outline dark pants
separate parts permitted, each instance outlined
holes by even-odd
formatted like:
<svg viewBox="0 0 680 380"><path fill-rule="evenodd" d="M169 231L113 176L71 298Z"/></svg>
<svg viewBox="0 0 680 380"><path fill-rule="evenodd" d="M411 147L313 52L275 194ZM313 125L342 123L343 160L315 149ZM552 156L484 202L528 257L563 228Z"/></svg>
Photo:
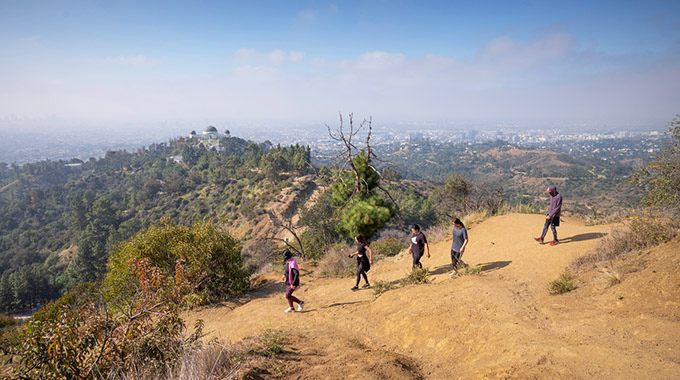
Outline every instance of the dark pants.
<svg viewBox="0 0 680 380"><path fill-rule="evenodd" d="M413 268L421 268L422 270L422 264L420 263L420 259L421 259L423 255L422 253L420 254L412 253L413 261Z"/></svg>
<svg viewBox="0 0 680 380"><path fill-rule="evenodd" d="M288 301L290 308L292 308L294 307L293 302L294 302L299 304L303 302L291 294L295 291L288 285L286 287L286 298Z"/></svg>
<svg viewBox="0 0 680 380"><path fill-rule="evenodd" d="M451 255L452 265L454 270L465 267L466 264L463 262L461 258L462 256L461 252L457 251L451 250Z"/></svg>
<svg viewBox="0 0 680 380"><path fill-rule="evenodd" d="M554 218L552 219L546 219L543 230L541 235L541 239L542 241L547 233L549 225L553 233L554 241L558 241L556 228L556 224L554 222Z"/></svg>
<svg viewBox="0 0 680 380"><path fill-rule="evenodd" d="M370 284L369 283L366 272L364 268L364 264L360 262L359 261L357 271L357 275L356 286L358 287L362 274L366 284Z"/></svg>

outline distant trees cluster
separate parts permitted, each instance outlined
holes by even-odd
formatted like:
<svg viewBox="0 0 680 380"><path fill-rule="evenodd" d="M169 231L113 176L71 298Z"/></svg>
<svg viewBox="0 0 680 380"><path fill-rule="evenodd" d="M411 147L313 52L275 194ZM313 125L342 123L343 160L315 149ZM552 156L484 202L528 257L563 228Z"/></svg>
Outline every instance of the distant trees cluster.
<svg viewBox="0 0 680 380"><path fill-rule="evenodd" d="M286 184L289 179L310 172L310 148L297 145L287 147L275 146L268 142L257 144L235 137L220 140L220 151L196 145L190 140L180 139L153 145L135 152L109 151L103 158L80 161L44 161L22 165L4 165L0 170L0 234L0 288L5 289L0 296L0 311L18 313L32 310L40 303L53 299L77 284L100 279L105 275L107 257L115 246L162 217L170 217L180 223L189 224L212 216L226 222L235 222L240 218L256 218L264 204L274 199L276 191ZM182 162L176 162L168 157L182 155Z"/></svg>

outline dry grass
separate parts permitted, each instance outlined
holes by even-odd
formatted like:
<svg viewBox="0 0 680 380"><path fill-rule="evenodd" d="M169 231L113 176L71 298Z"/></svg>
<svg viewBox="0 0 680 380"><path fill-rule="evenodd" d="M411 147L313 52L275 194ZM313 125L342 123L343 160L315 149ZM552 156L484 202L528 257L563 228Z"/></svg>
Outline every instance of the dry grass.
<svg viewBox="0 0 680 380"><path fill-rule="evenodd" d="M276 356L281 354L285 346L286 339L284 334L279 330L267 329L261 333L247 338L240 342L232 345L226 344L216 341L209 342L187 353L173 366L168 368L165 374L151 377L143 373L129 373L119 377L122 380L129 380L145 378L155 380L195 380L218 379L230 379L241 378L243 373L251 371L253 367L261 367L264 361L264 367L274 367Z"/></svg>
<svg viewBox="0 0 680 380"><path fill-rule="evenodd" d="M678 226L672 219L653 217L647 211L641 216L635 216L629 217L628 222L622 227L615 229L608 235L601 239L599 245L591 252L572 261L570 268L575 271L598 266L604 263L608 263L626 254L658 245L668 241L677 235L678 230Z"/></svg>
<svg viewBox="0 0 680 380"><path fill-rule="evenodd" d="M351 252L351 247L346 247L344 248L333 248L327 252L325 256L320 260L315 273L321 277L328 277L341 278L350 277L356 274L356 259L351 259L347 257L349 252Z"/></svg>
<svg viewBox="0 0 680 380"><path fill-rule="evenodd" d="M605 267L600 270L600 271L607 282L611 286L618 284L621 282L623 275L620 271L612 267Z"/></svg>
<svg viewBox="0 0 680 380"><path fill-rule="evenodd" d="M395 288L395 285L389 282L381 281L377 280L373 284L374 299L379 297L381 295L387 291Z"/></svg>

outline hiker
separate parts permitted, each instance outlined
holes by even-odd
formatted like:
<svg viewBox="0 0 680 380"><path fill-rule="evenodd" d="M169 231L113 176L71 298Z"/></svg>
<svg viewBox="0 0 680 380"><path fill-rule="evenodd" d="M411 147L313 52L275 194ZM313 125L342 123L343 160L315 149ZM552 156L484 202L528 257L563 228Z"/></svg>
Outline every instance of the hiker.
<svg viewBox="0 0 680 380"><path fill-rule="evenodd" d="M292 257L292 253L287 249L283 251L284 263L284 273L281 279L286 285L286 296L289 306L290 307L283 311L287 313L296 311L294 308L294 302L298 304L297 311L302 312L305 302L300 300L294 296L292 294L299 285L299 269L296 260Z"/></svg>
<svg viewBox="0 0 680 380"><path fill-rule="evenodd" d="M543 230L541 236L534 239L542 244L546 235L549 225L552 231L554 239L550 244L552 246L557 245L559 241L558 242L556 227L558 227L560 223L561 208L562 202L562 195L557 192L556 186L550 185L546 191L546 193L549 193L551 198L550 203L550 207L548 212L546 218Z"/></svg>
<svg viewBox="0 0 680 380"><path fill-rule="evenodd" d="M420 263L420 259L421 259L426 250L428 259L430 257L429 246L426 238L424 234L420 231L420 227L418 224L414 224L411 228L411 231L413 235L411 239L411 245L409 249L412 254L413 260L413 268L422 268L422 264Z"/></svg>
<svg viewBox="0 0 680 380"><path fill-rule="evenodd" d="M366 283L362 288L370 288L371 286L368 280L366 272L368 272L373 262L372 258L373 254L372 249L368 245L366 239L362 234L355 235L355 241L358 245L357 247L357 251L347 256L352 257L357 256L357 277L355 286L351 288L352 292L358 290L360 281L362 274ZM365 251L368 251L369 255L367 256Z"/></svg>
<svg viewBox="0 0 680 380"><path fill-rule="evenodd" d="M460 219L456 218L453 224L451 253L451 257L453 269L450 273L451 276L457 274L457 269L466 267L467 265L462 260L462 256L468 243L468 235L467 231L465 227Z"/></svg>

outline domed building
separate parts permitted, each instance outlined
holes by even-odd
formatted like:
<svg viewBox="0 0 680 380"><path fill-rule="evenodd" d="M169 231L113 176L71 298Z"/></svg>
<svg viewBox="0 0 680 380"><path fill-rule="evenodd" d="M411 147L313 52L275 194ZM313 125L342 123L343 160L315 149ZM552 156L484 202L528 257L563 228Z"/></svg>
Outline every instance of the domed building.
<svg viewBox="0 0 680 380"><path fill-rule="evenodd" d="M209 139L211 140L220 138L218 131L215 126L209 125L203 130L203 138L205 139Z"/></svg>

